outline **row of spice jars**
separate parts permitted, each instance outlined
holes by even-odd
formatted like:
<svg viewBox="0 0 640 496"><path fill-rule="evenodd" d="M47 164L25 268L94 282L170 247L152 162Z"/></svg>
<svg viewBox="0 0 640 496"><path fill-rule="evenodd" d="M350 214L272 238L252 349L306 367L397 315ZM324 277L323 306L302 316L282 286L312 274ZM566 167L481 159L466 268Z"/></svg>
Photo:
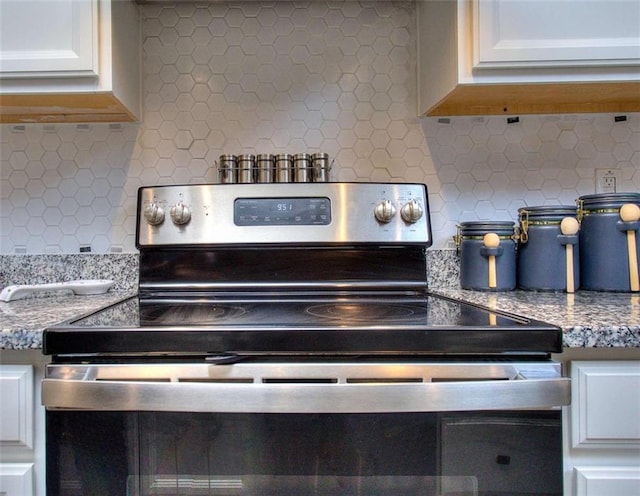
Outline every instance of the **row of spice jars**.
<svg viewBox="0 0 640 496"><path fill-rule="evenodd" d="M331 166L328 153L301 153L295 154L281 153L279 154L248 154L234 155L224 154L220 156L217 166L219 183L267 183L314 182L329 182Z"/></svg>

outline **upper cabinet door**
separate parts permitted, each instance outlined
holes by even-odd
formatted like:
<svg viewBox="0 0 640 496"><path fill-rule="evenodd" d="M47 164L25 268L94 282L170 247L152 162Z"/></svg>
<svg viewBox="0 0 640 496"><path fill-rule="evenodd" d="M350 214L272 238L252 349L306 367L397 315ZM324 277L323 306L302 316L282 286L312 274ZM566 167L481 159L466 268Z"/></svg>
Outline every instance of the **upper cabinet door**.
<svg viewBox="0 0 640 496"><path fill-rule="evenodd" d="M531 67L578 66L609 66L618 65L631 66L640 65L640 1L636 0L474 0L474 69Z"/></svg>
<svg viewBox="0 0 640 496"><path fill-rule="evenodd" d="M0 77L6 78L29 77L94 77L98 75L98 0L0 0Z"/></svg>

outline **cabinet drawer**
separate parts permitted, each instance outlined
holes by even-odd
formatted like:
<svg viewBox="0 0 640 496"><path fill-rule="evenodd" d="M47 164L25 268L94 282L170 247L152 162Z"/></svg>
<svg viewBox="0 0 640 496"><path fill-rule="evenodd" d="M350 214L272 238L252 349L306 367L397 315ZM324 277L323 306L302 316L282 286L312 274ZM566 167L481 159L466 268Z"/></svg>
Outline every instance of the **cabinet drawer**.
<svg viewBox="0 0 640 496"><path fill-rule="evenodd" d="M571 366L572 392L571 420L572 426L572 443L574 447L587 448L592 447L631 448L636 449L640 448L640 378L640 362L628 361L574 361Z"/></svg>

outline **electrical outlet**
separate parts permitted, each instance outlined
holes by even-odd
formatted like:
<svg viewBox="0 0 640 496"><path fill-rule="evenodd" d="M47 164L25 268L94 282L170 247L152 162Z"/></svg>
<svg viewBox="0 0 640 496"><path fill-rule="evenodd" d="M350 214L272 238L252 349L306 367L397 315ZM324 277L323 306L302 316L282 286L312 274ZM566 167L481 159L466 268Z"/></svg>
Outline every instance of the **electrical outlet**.
<svg viewBox="0 0 640 496"><path fill-rule="evenodd" d="M622 182L622 171L618 169L595 169L595 193L616 193L621 186Z"/></svg>

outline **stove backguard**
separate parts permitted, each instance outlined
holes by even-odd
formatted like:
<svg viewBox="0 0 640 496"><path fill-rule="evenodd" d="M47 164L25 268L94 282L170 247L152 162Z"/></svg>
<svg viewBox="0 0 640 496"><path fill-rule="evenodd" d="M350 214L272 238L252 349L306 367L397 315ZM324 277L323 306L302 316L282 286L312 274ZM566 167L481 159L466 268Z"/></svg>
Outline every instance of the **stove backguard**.
<svg viewBox="0 0 640 496"><path fill-rule="evenodd" d="M142 299L175 295L192 296L202 296L208 293L271 295L314 293L320 295L356 292L361 294L394 293L401 295L426 293L427 287L426 250L421 246L392 247L377 249L365 247L341 246L337 247L265 247L250 249L226 248L192 248L187 251L169 248L146 249L140 253L140 268L139 291Z"/></svg>

